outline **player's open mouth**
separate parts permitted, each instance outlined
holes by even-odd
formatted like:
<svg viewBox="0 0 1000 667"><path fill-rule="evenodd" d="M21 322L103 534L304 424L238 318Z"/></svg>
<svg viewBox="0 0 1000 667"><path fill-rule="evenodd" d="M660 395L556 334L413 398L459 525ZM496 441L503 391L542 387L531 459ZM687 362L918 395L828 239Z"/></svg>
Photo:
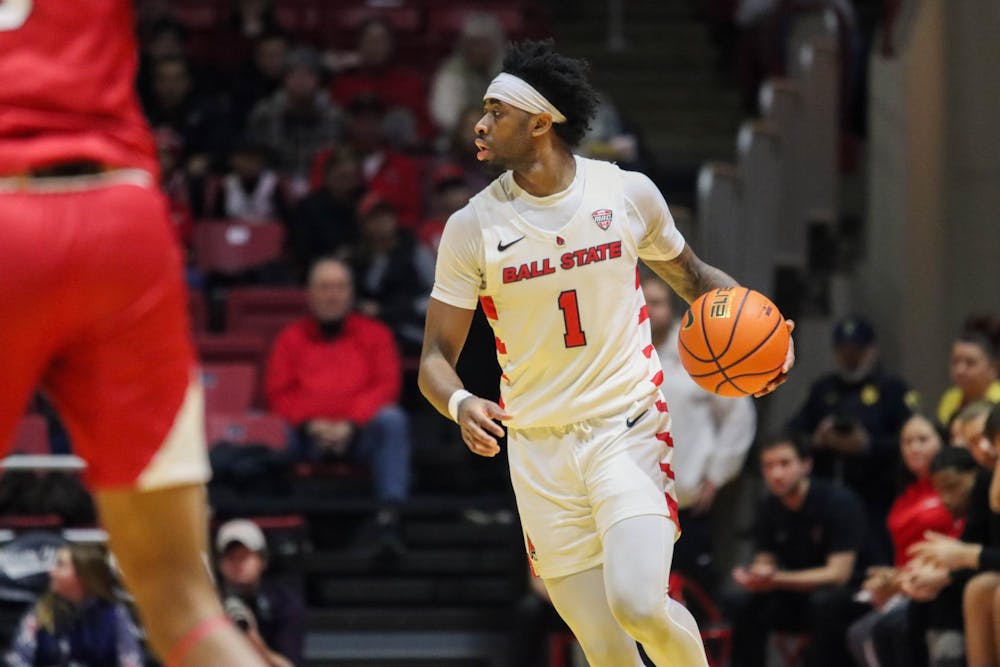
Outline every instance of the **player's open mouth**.
<svg viewBox="0 0 1000 667"><path fill-rule="evenodd" d="M479 149L476 156L478 161L479 159L481 161L487 158L490 151L488 144L484 141L478 138L475 142L476 147Z"/></svg>

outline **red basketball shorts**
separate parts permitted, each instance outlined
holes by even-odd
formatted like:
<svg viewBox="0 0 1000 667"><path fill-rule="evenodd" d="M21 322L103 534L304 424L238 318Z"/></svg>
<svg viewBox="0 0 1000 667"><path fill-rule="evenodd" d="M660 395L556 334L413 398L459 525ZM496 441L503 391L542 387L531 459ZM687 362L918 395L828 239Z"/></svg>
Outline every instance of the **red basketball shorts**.
<svg viewBox="0 0 1000 667"><path fill-rule="evenodd" d="M86 481L96 489L131 487L150 489L205 481L209 475L204 443L202 398L190 336L179 252L169 226L166 203L144 172L124 171L100 175L53 179L0 179L0 443L5 451L33 390L40 387L53 402L68 429L75 452L87 462Z"/></svg>

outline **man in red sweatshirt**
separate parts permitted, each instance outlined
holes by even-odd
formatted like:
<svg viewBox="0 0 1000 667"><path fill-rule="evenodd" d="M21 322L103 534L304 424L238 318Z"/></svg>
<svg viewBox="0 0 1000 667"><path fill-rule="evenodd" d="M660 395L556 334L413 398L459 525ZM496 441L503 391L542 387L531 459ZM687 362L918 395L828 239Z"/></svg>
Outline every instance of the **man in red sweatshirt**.
<svg viewBox="0 0 1000 667"><path fill-rule="evenodd" d="M266 377L266 392L270 408L293 425L292 454L300 460L309 461L346 457L366 462L371 468L377 498L388 507L398 505L408 497L410 470L410 441L407 416L397 405L401 382L400 361L390 329L382 323L352 311L353 285L351 271L342 261L325 257L314 264L308 279L308 300L312 315L291 323L277 337L269 359ZM379 523L383 524L392 518L383 510Z"/></svg>

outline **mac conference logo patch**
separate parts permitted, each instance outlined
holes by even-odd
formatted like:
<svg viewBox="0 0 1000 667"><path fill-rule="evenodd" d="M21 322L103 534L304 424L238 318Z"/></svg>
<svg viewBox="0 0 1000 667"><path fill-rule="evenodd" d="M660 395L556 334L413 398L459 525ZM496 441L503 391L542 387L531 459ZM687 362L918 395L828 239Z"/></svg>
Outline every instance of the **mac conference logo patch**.
<svg viewBox="0 0 1000 667"><path fill-rule="evenodd" d="M613 216L613 211L609 209L599 209L592 212L592 217L594 221L602 230L606 230L610 227Z"/></svg>

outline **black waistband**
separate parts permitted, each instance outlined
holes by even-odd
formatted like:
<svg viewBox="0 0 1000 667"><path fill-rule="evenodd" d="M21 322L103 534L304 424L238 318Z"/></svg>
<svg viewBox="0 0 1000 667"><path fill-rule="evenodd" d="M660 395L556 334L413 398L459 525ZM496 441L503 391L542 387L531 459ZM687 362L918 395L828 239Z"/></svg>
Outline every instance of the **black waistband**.
<svg viewBox="0 0 1000 667"><path fill-rule="evenodd" d="M106 171L105 167L99 163L90 161L75 161L71 162L66 162L33 169L28 172L28 175L33 178L51 178L96 175Z"/></svg>

